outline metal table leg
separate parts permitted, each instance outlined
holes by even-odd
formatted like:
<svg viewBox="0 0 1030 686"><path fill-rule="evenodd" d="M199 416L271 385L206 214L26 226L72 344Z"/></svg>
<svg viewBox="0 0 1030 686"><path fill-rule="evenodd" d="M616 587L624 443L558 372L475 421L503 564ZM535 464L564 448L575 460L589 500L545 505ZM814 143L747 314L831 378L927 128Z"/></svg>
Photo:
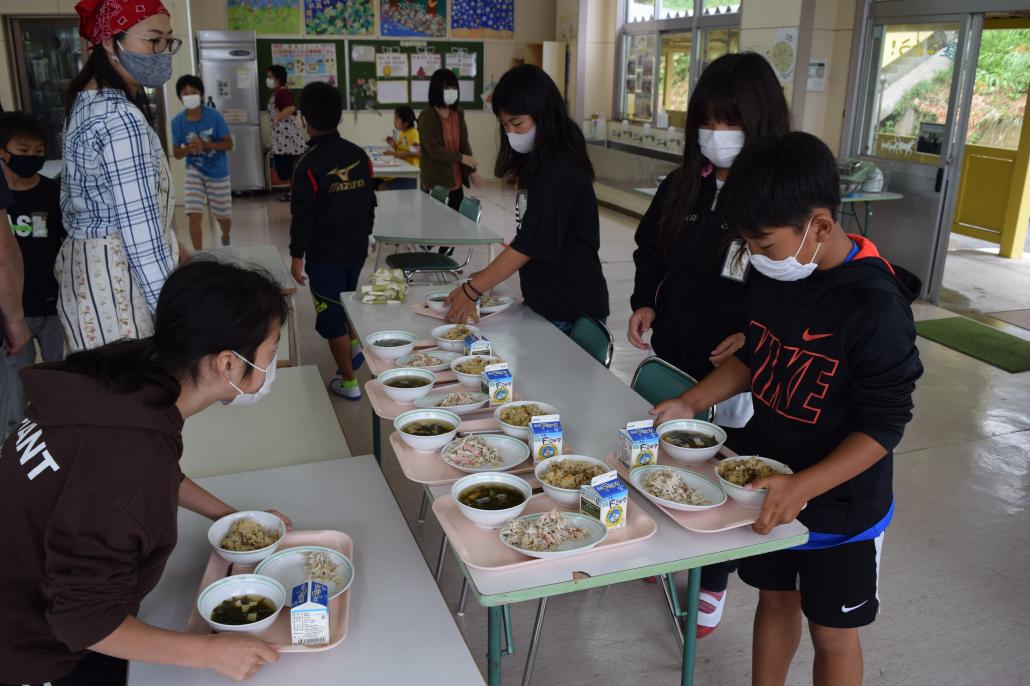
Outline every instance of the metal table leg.
<svg viewBox="0 0 1030 686"><path fill-rule="evenodd" d="M530 686L535 660L543 625L547 602L547 596L540 598L536 615L533 632L530 645L528 651L521 684L524 686Z"/></svg>
<svg viewBox="0 0 1030 686"><path fill-rule="evenodd" d="M694 665L696 652L697 634L697 618L699 607L700 579L701 568L693 568L689 570L687 593L688 597L687 612L685 620L683 652L683 658L681 670L681 686L694 686Z"/></svg>
<svg viewBox="0 0 1030 686"><path fill-rule="evenodd" d="M464 616L469 587L469 583L467 578L463 578L462 588L460 594L457 612L457 616Z"/></svg>
<svg viewBox="0 0 1030 686"><path fill-rule="evenodd" d="M428 506L428 496L425 490L423 492L419 510L418 523L423 524L426 518Z"/></svg>
<svg viewBox="0 0 1030 686"><path fill-rule="evenodd" d="M684 641L684 634L680 623L681 613L676 595L676 590L671 573L659 576L658 580L669 608L678 640L682 648Z"/></svg>
<svg viewBox="0 0 1030 686"><path fill-rule="evenodd" d="M487 682L489 686L501 686L501 641L503 608L499 606L490 606L488 610L488 647Z"/></svg>
<svg viewBox="0 0 1030 686"><path fill-rule="evenodd" d="M442 579L443 572L448 540L446 534L442 538L435 574L435 582L439 585Z"/></svg>
<svg viewBox="0 0 1030 686"><path fill-rule="evenodd" d="M381 434L380 419L373 408L372 413L372 432L373 454L378 464L381 466L382 461L381 446Z"/></svg>
<svg viewBox="0 0 1030 686"><path fill-rule="evenodd" d="M287 297L287 326L290 339L288 348L289 352L291 366L300 366L299 337L294 294L290 293Z"/></svg>

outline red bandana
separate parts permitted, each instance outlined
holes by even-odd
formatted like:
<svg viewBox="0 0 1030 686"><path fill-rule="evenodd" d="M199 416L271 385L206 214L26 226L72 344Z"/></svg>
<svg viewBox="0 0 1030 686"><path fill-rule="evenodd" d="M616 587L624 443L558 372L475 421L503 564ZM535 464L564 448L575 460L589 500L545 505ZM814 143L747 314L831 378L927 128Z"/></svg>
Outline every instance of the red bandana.
<svg viewBox="0 0 1030 686"><path fill-rule="evenodd" d="M75 7L80 19L79 34L94 46L115 35L127 30L146 18L160 14L171 16L160 0L80 0Z"/></svg>

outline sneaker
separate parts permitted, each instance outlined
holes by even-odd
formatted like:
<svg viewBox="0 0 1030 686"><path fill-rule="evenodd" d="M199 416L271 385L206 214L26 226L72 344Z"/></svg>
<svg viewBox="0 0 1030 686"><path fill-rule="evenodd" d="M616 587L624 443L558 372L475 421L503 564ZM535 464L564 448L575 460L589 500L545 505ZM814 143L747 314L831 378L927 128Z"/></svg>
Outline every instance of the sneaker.
<svg viewBox="0 0 1030 686"><path fill-rule="evenodd" d="M721 620L726 601L727 591L719 592L712 592L701 589L699 596L699 608L697 622L697 637L701 638L710 634L717 628Z"/></svg>
<svg viewBox="0 0 1030 686"><path fill-rule="evenodd" d="M291 197L289 193L280 196L279 199L280 202L289 202L291 201Z"/></svg>
<svg viewBox="0 0 1030 686"><path fill-rule="evenodd" d="M223 236L225 237L221 237L221 246L226 247L230 246L231 244L231 237L227 236Z"/></svg>
<svg viewBox="0 0 1030 686"><path fill-rule="evenodd" d="M362 395L356 379L344 380L340 377L336 377L330 382L329 387L331 391L336 395L349 400L354 401L360 400Z"/></svg>

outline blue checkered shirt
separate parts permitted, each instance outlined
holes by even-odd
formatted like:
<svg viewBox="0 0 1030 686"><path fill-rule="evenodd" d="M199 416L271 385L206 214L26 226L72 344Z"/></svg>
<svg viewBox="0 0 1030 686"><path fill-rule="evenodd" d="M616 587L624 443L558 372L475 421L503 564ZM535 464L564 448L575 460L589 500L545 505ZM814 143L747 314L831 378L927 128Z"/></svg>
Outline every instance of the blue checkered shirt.
<svg viewBox="0 0 1030 686"><path fill-rule="evenodd" d="M61 202L64 224L69 238L84 240L102 238L120 233L123 238L131 274L143 293L151 310L155 309L159 293L174 264L171 248L164 235L170 224L172 203L167 161L158 137L141 112L119 89L79 92L64 131Z"/></svg>

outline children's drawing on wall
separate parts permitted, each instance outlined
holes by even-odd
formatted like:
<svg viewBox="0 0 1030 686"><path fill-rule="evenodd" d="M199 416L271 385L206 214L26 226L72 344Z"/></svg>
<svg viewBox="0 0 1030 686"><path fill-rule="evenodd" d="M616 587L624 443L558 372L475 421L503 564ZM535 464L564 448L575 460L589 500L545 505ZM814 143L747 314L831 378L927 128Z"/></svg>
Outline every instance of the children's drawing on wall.
<svg viewBox="0 0 1030 686"><path fill-rule="evenodd" d="M441 38L447 36L446 0L381 0L381 35L400 37L426 37Z"/></svg>
<svg viewBox="0 0 1030 686"><path fill-rule="evenodd" d="M305 32L310 35L367 35L376 33L375 0L304 0L305 14Z"/></svg>
<svg viewBox="0 0 1030 686"><path fill-rule="evenodd" d="M229 30L238 30L253 31L260 35L299 35L301 31L299 0L227 0L227 25Z"/></svg>
<svg viewBox="0 0 1030 686"><path fill-rule="evenodd" d="M509 39L513 38L515 29L514 0L452 0L451 35L458 38Z"/></svg>

